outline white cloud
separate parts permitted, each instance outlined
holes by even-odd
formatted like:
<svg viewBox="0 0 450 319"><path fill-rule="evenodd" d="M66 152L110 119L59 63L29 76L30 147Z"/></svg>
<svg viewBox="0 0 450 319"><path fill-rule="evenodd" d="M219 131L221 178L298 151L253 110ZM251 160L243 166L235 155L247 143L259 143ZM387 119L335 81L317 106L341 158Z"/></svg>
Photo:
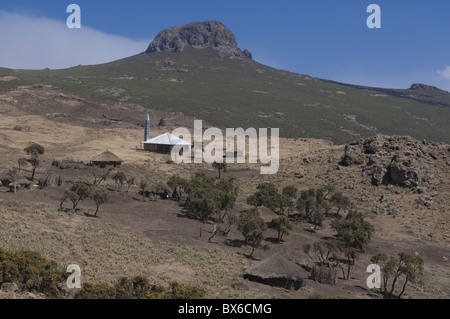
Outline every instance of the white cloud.
<svg viewBox="0 0 450 319"><path fill-rule="evenodd" d="M450 66L446 66L443 70L438 70L437 73L442 77L448 80L450 80Z"/></svg>
<svg viewBox="0 0 450 319"><path fill-rule="evenodd" d="M27 16L14 13L0 12L0 67L20 69L42 69L46 68L55 69L66 68L81 65L99 64L109 62L144 52L147 48L151 40L138 41L114 35L104 33L82 25L82 29L69 29L64 21L57 21L45 18Z"/></svg>

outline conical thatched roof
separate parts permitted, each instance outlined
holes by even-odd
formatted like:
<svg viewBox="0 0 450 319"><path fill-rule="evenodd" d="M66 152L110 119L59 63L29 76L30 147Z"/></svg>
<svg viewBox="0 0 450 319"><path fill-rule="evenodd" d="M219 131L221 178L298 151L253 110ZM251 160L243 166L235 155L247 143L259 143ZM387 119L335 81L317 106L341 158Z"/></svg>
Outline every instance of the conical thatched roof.
<svg viewBox="0 0 450 319"><path fill-rule="evenodd" d="M95 162L122 162L122 159L121 159L111 152L110 151L106 151L96 157L91 161Z"/></svg>
<svg viewBox="0 0 450 319"><path fill-rule="evenodd" d="M263 218L266 223L270 223L273 219L280 217L278 215L268 208L263 206L259 207L258 208L259 213L261 217L262 218Z"/></svg>
<svg viewBox="0 0 450 319"><path fill-rule="evenodd" d="M301 281L309 277L309 273L305 270L296 264L292 262L286 258L277 253L255 265L246 270L245 274L261 278L262 279L280 278L293 280L296 281Z"/></svg>

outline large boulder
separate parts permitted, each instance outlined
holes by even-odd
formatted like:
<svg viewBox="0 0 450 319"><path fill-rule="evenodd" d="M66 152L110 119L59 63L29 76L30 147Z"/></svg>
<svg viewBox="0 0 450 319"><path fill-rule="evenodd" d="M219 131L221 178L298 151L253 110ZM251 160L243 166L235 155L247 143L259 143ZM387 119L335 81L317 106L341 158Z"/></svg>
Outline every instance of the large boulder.
<svg viewBox="0 0 450 319"><path fill-rule="evenodd" d="M354 145L346 145L345 148L345 152L341 160L340 164L344 166L346 166L359 165L364 163L364 158L360 153L358 147Z"/></svg>
<svg viewBox="0 0 450 319"><path fill-rule="evenodd" d="M427 176L429 172L429 166L425 163L412 156L399 155L395 155L389 167L389 176L393 184L409 187L419 186L419 184L427 180Z"/></svg>

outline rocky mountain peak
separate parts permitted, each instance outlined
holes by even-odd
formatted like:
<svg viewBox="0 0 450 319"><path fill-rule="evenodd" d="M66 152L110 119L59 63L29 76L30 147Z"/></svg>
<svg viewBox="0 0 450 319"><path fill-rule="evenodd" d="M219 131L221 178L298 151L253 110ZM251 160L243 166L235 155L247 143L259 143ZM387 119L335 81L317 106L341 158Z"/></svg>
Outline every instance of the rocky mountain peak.
<svg viewBox="0 0 450 319"><path fill-rule="evenodd" d="M412 84L409 90L412 91L432 91L430 90L437 91L441 91L439 88L420 83L416 83Z"/></svg>
<svg viewBox="0 0 450 319"><path fill-rule="evenodd" d="M212 47L222 57L243 57L252 58L251 53L247 50L242 51L238 48L235 36L225 25L217 21L207 21L205 22L196 22L180 26L172 27L164 30L159 33L147 49L146 53L161 52L182 52L186 46L201 48Z"/></svg>

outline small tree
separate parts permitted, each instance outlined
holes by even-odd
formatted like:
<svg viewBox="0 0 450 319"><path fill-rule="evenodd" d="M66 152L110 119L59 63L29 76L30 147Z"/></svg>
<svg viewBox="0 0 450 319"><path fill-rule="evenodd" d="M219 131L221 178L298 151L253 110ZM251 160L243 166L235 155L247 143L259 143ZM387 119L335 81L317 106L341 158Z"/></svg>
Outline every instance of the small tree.
<svg viewBox="0 0 450 319"><path fill-rule="evenodd" d="M40 166L40 161L39 156L44 154L45 150L46 149L42 146L35 143L25 148L24 150L27 154L31 156L30 161L30 163L33 167L32 173L31 180L34 180L35 173L36 169Z"/></svg>
<svg viewBox="0 0 450 319"><path fill-rule="evenodd" d="M324 214L328 214L331 207L325 197L328 188L322 188L316 189L312 188L301 192L301 194L297 202L297 208L300 212L304 212L306 217L310 222L316 226L315 229L322 226L322 223L324 218Z"/></svg>
<svg viewBox="0 0 450 319"><path fill-rule="evenodd" d="M91 198L94 191L93 187L87 184L83 183L76 183L68 190L70 191L65 193L65 195L72 201L73 205L73 209L74 211L80 202L84 202L86 199Z"/></svg>
<svg viewBox="0 0 450 319"><path fill-rule="evenodd" d="M74 211L79 201L79 198L76 192L74 192L69 189L65 190L63 197L60 203L60 207L59 210L62 211L63 209L63 204L67 201L73 202L72 203L73 207L72 208Z"/></svg>
<svg viewBox="0 0 450 319"><path fill-rule="evenodd" d="M393 256L389 257L383 253L378 253L371 258L371 262L378 264L382 261L385 265L382 269L383 277L383 284L380 288L385 298L401 298L405 291L408 283L422 283L418 275L423 275L424 267L424 259L420 256L414 256L406 252L400 252L398 255L398 259ZM401 291L396 293L395 287L397 283L400 283L403 279L403 283ZM391 281L390 286L390 290L389 287L389 281Z"/></svg>
<svg viewBox="0 0 450 319"><path fill-rule="evenodd" d="M144 180L141 179L139 185L141 193L143 197L143 201L145 202L145 196L146 190L148 186L148 183Z"/></svg>
<svg viewBox="0 0 450 319"><path fill-rule="evenodd" d="M280 194L278 193L278 189L274 184L270 183L263 183L257 186L257 192L247 198L247 204L258 207L260 206L264 206L270 209L275 212L280 208Z"/></svg>
<svg viewBox="0 0 450 319"><path fill-rule="evenodd" d="M185 207L190 215L201 220L205 224L213 214L219 211L220 207L216 195L215 191L213 189L205 190L202 194L200 189L194 192L189 194L187 198L185 203Z"/></svg>
<svg viewBox="0 0 450 319"><path fill-rule="evenodd" d="M158 127L162 127L166 125L166 122L164 117L160 118L158 125Z"/></svg>
<svg viewBox="0 0 450 319"><path fill-rule="evenodd" d="M18 173L17 169L13 169L15 168L9 170L7 175L10 177L13 184L14 195L15 194L17 193L17 183Z"/></svg>
<svg viewBox="0 0 450 319"><path fill-rule="evenodd" d="M283 188L282 193L283 195L287 195L289 198L293 199L297 198L297 193L298 191L296 187L292 186L287 186Z"/></svg>
<svg viewBox="0 0 450 319"><path fill-rule="evenodd" d="M127 181L127 179L126 175L123 171L119 171L115 173L112 179L118 186L118 188L119 192L120 192L123 186Z"/></svg>
<svg viewBox="0 0 450 319"><path fill-rule="evenodd" d="M107 179L113 169L114 168L101 168L96 166L91 169L90 173L93 177L94 178L92 182L89 181L88 183L93 186L95 187L98 186Z"/></svg>
<svg viewBox="0 0 450 319"><path fill-rule="evenodd" d="M301 192L300 196L297 201L297 209L301 212L305 213L305 217L309 219L316 206L315 191L314 189L308 189L310 190L305 190Z"/></svg>
<svg viewBox="0 0 450 319"><path fill-rule="evenodd" d="M105 189L103 188L95 190L92 194L91 197L94 201L96 205L96 210L94 215L97 217L97 216L100 206L107 202L110 198L110 193Z"/></svg>
<svg viewBox="0 0 450 319"><path fill-rule="evenodd" d="M342 208L345 212L349 207L350 205L350 201L349 197L343 195L342 192L338 192L334 194L333 195L330 200L331 205L337 208L336 215L337 216L339 216L339 213Z"/></svg>
<svg viewBox="0 0 450 319"><path fill-rule="evenodd" d="M365 248L370 241L374 229L371 224L364 220L363 214L356 211L350 211L344 220L340 221L336 220L332 222L331 227L337 231L337 238L334 242L337 248L343 253L347 260L347 276L344 275L344 279L349 279L350 275L350 271L360 253L365 252Z"/></svg>
<svg viewBox="0 0 450 319"><path fill-rule="evenodd" d="M167 183L168 187L173 188L172 197L178 198L179 200L181 199L183 194L187 189L189 185L189 181L184 178L183 178L176 174L176 175L171 176L168 182Z"/></svg>
<svg viewBox="0 0 450 319"><path fill-rule="evenodd" d="M267 245L261 245L264 238L264 232L267 228L265 221L260 216L257 208L253 208L242 212L238 219L238 229L244 237L245 245L250 246L252 250L249 256L252 257L255 249L259 248L268 249Z"/></svg>
<svg viewBox="0 0 450 319"><path fill-rule="evenodd" d="M274 229L278 232L277 238L279 243L281 243L283 235L289 235L289 232L293 229L293 225L290 221L286 216L281 216L273 219L270 224L270 228Z"/></svg>
<svg viewBox="0 0 450 319"><path fill-rule="evenodd" d="M137 178L133 176L129 177L131 178L128 178L126 182L128 187L127 188L126 192L128 195L130 188L134 185L136 185Z"/></svg>
<svg viewBox="0 0 450 319"><path fill-rule="evenodd" d="M232 177L227 177L229 178L221 179L215 183L218 189L224 192L237 196L239 192L239 186L236 180L236 178Z"/></svg>
<svg viewBox="0 0 450 319"><path fill-rule="evenodd" d="M295 207L294 201L297 197L297 193L298 191L296 187L292 186L287 186L283 188L280 198L280 214L285 214L286 210L288 214L288 218L293 211L294 211Z"/></svg>
<svg viewBox="0 0 450 319"><path fill-rule="evenodd" d="M325 216L322 210L318 209L320 210L314 210L312 214L311 213L310 221L314 226L314 231L315 233L318 227L320 228L323 227L323 222L325 218Z"/></svg>
<svg viewBox="0 0 450 319"><path fill-rule="evenodd" d="M18 159L18 171L21 172L22 167L28 165L29 161L25 158L22 158Z"/></svg>
<svg viewBox="0 0 450 319"><path fill-rule="evenodd" d="M228 168L227 167L227 163L225 162L221 163L217 163L216 160L212 165L213 168L218 170L218 177L220 180L221 176L221 171L227 172Z"/></svg>
<svg viewBox="0 0 450 319"><path fill-rule="evenodd" d="M220 211L220 205L219 196L220 192L216 185L216 179L207 177L203 175L198 175L190 181L187 191L187 197L184 205L189 215L198 219L205 223L208 221L211 216Z"/></svg>

